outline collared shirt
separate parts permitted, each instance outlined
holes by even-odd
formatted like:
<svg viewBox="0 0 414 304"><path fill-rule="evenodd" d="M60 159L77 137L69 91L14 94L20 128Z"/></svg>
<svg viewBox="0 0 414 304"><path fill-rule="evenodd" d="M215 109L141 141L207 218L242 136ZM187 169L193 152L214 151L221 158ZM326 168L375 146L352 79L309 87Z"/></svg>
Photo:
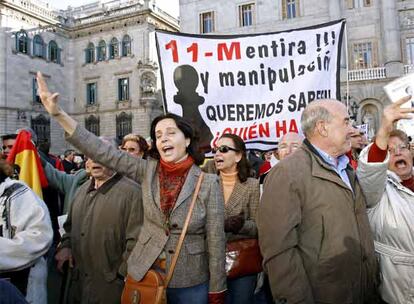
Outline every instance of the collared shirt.
<svg viewBox="0 0 414 304"><path fill-rule="evenodd" d="M349 162L349 158L345 155L342 155L337 158L335 158L331 156L327 153L317 147L313 145L312 146L314 147L324 160L325 162L329 164L340 177L345 184L353 191L349 178L346 171Z"/></svg>
<svg viewBox="0 0 414 304"><path fill-rule="evenodd" d="M95 185L95 180L93 177L90 179L90 183L88 189L87 188L87 193L89 193L93 191L98 191L103 194L104 194L123 177L119 174L115 172L110 178L106 181L97 189Z"/></svg>

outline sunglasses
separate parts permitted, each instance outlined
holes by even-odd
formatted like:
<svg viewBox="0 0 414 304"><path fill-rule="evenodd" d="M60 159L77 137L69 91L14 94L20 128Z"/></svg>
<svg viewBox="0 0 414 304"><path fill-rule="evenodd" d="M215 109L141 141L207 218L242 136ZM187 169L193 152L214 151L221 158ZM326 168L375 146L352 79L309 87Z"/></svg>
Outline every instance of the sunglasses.
<svg viewBox="0 0 414 304"><path fill-rule="evenodd" d="M222 153L226 153L230 151L240 152L238 151L240 150L227 146L228 145L223 145L219 147L215 147L212 149L212 153L214 154L218 151Z"/></svg>

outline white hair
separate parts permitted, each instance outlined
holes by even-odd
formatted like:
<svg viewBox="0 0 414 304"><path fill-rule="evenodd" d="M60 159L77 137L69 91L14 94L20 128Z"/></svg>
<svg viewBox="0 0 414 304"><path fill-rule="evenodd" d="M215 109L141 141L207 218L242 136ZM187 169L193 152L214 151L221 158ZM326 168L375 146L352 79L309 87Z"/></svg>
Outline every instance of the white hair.
<svg viewBox="0 0 414 304"><path fill-rule="evenodd" d="M331 112L327 108L322 105L318 105L318 101L312 103L312 105L306 107L302 114L301 119L301 127L304 134L308 139L313 133L317 122L321 120L324 121L329 122L333 119Z"/></svg>

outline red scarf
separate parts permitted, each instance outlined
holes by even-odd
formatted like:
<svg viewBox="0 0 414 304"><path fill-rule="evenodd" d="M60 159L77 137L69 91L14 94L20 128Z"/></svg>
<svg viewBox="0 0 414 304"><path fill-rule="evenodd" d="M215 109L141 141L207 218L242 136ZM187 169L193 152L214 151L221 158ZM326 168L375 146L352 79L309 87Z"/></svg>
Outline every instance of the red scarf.
<svg viewBox="0 0 414 304"><path fill-rule="evenodd" d="M169 216L169 214L174 207L179 194L181 190L186 178L189 171L194 162L193 158L189 155L184 161L177 163L170 163L160 160L159 178L160 186L160 205L161 209L166 216Z"/></svg>
<svg viewBox="0 0 414 304"><path fill-rule="evenodd" d="M414 178L413 176L409 178L410 179L404 180L402 181L401 184L406 187L410 189L410 190L414 192Z"/></svg>

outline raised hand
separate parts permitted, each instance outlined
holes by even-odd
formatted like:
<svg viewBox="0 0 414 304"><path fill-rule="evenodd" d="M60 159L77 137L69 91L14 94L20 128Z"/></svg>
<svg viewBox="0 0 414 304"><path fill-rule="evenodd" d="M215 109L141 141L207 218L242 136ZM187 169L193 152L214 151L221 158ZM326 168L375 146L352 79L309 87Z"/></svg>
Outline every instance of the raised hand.
<svg viewBox="0 0 414 304"><path fill-rule="evenodd" d="M409 113L414 113L414 108L401 108L402 105L410 100L412 96L406 96L391 104L385 107L383 112L381 124L376 139L376 143L378 147L384 150L387 148L388 140L390 132L394 129L394 123L401 119L414 119L414 117Z"/></svg>
<svg viewBox="0 0 414 304"><path fill-rule="evenodd" d="M61 110L58 104L58 99L59 93L54 93L52 94L49 90L41 72L37 72L38 96L39 95L42 102L42 103L47 111L51 116L56 116L60 114L61 114Z"/></svg>
<svg viewBox="0 0 414 304"><path fill-rule="evenodd" d="M47 111L60 125L69 135L73 134L73 133L76 128L77 122L64 111L63 111L58 104L58 99L59 93L51 93L48 88L46 83L41 73L37 72L38 95L39 95L43 105Z"/></svg>
<svg viewBox="0 0 414 304"><path fill-rule="evenodd" d="M409 114L414 112L414 108L401 108L402 105L407 102L411 99L411 96L406 96L395 102L385 107L383 113L382 125L387 126L385 127L391 128L393 127L393 123L401 119L408 119L413 118L413 116Z"/></svg>

